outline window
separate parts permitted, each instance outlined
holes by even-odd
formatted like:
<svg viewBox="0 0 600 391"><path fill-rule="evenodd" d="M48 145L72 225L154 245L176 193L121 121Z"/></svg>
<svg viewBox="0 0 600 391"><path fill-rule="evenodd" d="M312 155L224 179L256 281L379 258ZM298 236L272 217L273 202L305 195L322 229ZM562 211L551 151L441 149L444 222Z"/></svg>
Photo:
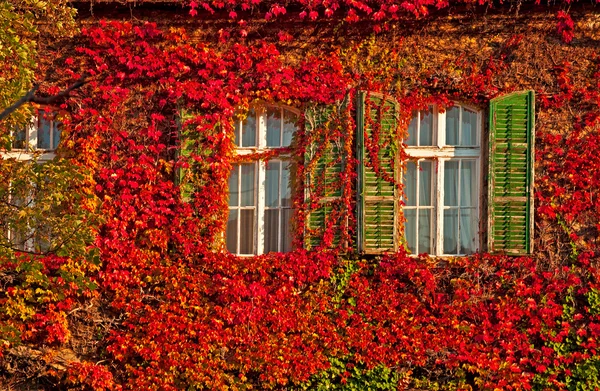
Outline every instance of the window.
<svg viewBox="0 0 600 391"><path fill-rule="evenodd" d="M240 255L262 254L274 251L279 252L291 252L292 208L292 183L294 168L291 162L284 153L276 158L234 164L229 181L229 215L226 233L226 245L229 252ZM235 123L235 142L237 154L242 156L290 146L297 128L297 113L285 108L273 106L251 108L246 117L237 119Z"/></svg>
<svg viewBox="0 0 600 391"><path fill-rule="evenodd" d="M52 228L52 220L54 216L63 214L61 210L57 208L61 201L49 200L48 197L52 198L46 187L49 181L39 181L40 177L44 172L45 165L26 161L13 160L4 165L0 174L4 181L0 181L0 229L2 237L0 239L0 252L4 249L43 253L49 250L51 246Z"/></svg>
<svg viewBox="0 0 600 391"><path fill-rule="evenodd" d="M60 141L61 133L61 123L55 119L55 113L43 110L39 110L37 116L32 117L31 121L27 124L14 130L12 136L12 143L8 151L3 154L6 157L14 157L20 160L27 160L31 158L30 152L37 151L41 151L42 155L40 156L41 160L47 160L53 157L53 151L57 148Z"/></svg>
<svg viewBox="0 0 600 391"><path fill-rule="evenodd" d="M372 254L395 251L404 243L412 254L427 253L437 256L467 255L480 250L518 255L531 254L533 243L533 169L535 112L533 91L521 91L491 99L489 111L477 110L467 105L457 104L445 110L434 106L414 114L409 126L405 150L407 157L402 175L405 196L403 210L399 209L399 193L394 185L400 177L397 135L398 104L394 100L378 94L359 94L356 123L358 172L356 189L357 197L357 252ZM400 238L399 217L403 213L405 218L404 238ZM488 135L484 137L484 121L488 121Z"/></svg>
<svg viewBox="0 0 600 391"><path fill-rule="evenodd" d="M415 114L409 126L406 152L410 159L407 163L403 178L405 197L404 215L405 219L405 237L409 249L413 254L426 253L437 255L464 255L473 253L480 248L479 230L479 220L481 189L480 185L482 117L481 112L463 105L456 105L444 111L435 106Z"/></svg>
<svg viewBox="0 0 600 391"><path fill-rule="evenodd" d="M304 208L302 212L305 249L332 249L365 254L378 254L397 251L404 246L413 254L427 253L436 256L460 256L482 251L519 255L531 253L533 240L533 171L535 111L533 91L520 91L492 99L488 110L459 103L447 108L433 106L414 114L409 125L403 156L399 134L399 103L388 96L374 93L359 93L356 105L356 122L348 114L348 96L335 104L308 106L304 115L305 134L310 141L304 152ZM297 128L297 112L277 106L254 107L235 121L235 141L237 157L229 178L229 213L225 237L226 247L232 254L249 255L291 251L293 210L292 203L296 170L285 148L290 147ZM347 152L356 147L356 160L348 159ZM404 200L402 194L399 183L404 184Z"/></svg>
<svg viewBox="0 0 600 391"><path fill-rule="evenodd" d="M24 251L44 252L50 248L50 229L45 223L46 216L38 218L33 214L26 212L35 208L35 200L40 190L36 184L25 181L24 177L17 174L16 177L5 179L3 186L0 190L0 200L3 204L1 215L10 216L1 226L3 239L7 238L12 248ZM13 130L11 143L5 151L0 152L0 156L5 159L14 159L13 163L22 168L33 167L35 172L55 156L54 151L59 145L61 133L61 123L55 119L56 115L50 111L40 109L37 114L25 125ZM32 162L39 165L30 166ZM15 172L19 172L17 167Z"/></svg>

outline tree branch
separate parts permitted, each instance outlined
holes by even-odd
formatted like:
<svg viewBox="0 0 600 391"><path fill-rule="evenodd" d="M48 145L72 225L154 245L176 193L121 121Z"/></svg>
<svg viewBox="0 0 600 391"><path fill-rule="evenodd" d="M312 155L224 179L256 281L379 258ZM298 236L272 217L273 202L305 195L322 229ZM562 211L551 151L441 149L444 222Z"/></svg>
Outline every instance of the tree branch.
<svg viewBox="0 0 600 391"><path fill-rule="evenodd" d="M23 97L0 113L0 121L7 117L25 103L30 102L41 104L50 104L68 96L72 91L81 87L87 82L87 75L85 74L79 79L66 89L52 96L46 97L38 97L34 95L40 86L36 84Z"/></svg>
<svg viewBox="0 0 600 391"><path fill-rule="evenodd" d="M21 98L16 102L12 105L7 108L1 113L0 114L0 121L2 120L15 111L21 106L26 103L30 101L34 96L35 93L39 87L39 85L34 85L34 87L29 90L26 95Z"/></svg>

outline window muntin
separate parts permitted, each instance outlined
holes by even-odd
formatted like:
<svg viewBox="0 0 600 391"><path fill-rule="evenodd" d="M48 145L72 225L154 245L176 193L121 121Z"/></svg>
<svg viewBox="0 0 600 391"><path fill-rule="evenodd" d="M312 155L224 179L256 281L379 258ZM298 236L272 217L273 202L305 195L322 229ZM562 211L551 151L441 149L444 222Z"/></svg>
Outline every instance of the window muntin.
<svg viewBox="0 0 600 391"><path fill-rule="evenodd" d="M291 250L292 184L293 165L284 156L277 158L233 165L229 183L229 216L226 234L226 248L232 253L239 255L261 254L273 251L286 252ZM234 125L235 141L238 156L256 152L265 152L272 148L290 147L297 125L297 113L279 106L266 106L250 109L246 117L236 120Z"/></svg>
<svg viewBox="0 0 600 391"><path fill-rule="evenodd" d="M432 106L427 110L417 112L410 123L406 151L409 157L404 174L405 198L404 214L405 218L405 236L409 250L414 254L427 253L434 255L464 255L474 253L479 247L479 206L481 191L479 182L481 155L480 141L482 124L481 115L477 110L461 105L456 105L444 111Z"/></svg>

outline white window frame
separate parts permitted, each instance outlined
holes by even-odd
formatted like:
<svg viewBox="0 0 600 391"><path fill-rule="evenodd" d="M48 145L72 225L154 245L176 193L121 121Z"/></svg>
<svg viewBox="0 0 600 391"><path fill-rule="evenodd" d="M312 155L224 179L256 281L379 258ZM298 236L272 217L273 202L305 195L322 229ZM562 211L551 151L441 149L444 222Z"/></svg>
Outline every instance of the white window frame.
<svg viewBox="0 0 600 391"><path fill-rule="evenodd" d="M261 255L265 253L265 210L270 209L287 209L287 207L271 208L266 208L266 174L268 162L283 162L290 161L291 154L283 154L268 160L263 160L235 163L233 167L237 167L241 164L253 164L255 168L254 198L255 202L253 249L253 254L247 254L233 253L239 256L248 256ZM239 156L247 156L256 153L262 153L285 147L267 147L267 109L274 108L281 110L282 118L286 111L298 117L300 116L300 111L294 108L283 105L257 105L250 108L254 110L256 118L256 146L240 147L235 147L235 153ZM237 236L238 242L236 248L240 248L241 229L238 229ZM279 229L278 248L281 249L281 242L282 236L281 229ZM283 139L283 126L280 135L280 144ZM242 119L236 119L240 124L241 128ZM241 180L241 175L238 179L238 187Z"/></svg>
<svg viewBox="0 0 600 391"><path fill-rule="evenodd" d="M440 110L437 105L432 105L433 123L433 133L434 141L432 146L406 146L405 149L408 159L417 163L417 169L420 162L427 160L433 162L433 184L432 188L433 198L433 212L432 223L434 236L430 255L446 257L461 256L467 254L446 254L443 250L443 228L444 210L453 208L444 206L444 166L447 161L470 160L475 160L476 173L475 171L476 183L472 185L477 189L476 197L477 203L475 209L476 217L475 248L481 251L481 224L482 198L484 194L482 175L483 114L481 109L462 103L455 103L453 107L464 108L477 113L476 136L476 146L454 146L446 145L446 110ZM462 110L460 110L459 124L462 124ZM417 124L417 136L419 133L419 119ZM419 189L417 185L417 201ZM418 242L418 234L415 238Z"/></svg>
<svg viewBox="0 0 600 391"><path fill-rule="evenodd" d="M26 148L19 148L11 147L9 151L4 150L0 151L0 156L6 159L14 159L22 161L32 160L36 156L39 162L45 162L51 160L56 156L55 149L40 149L37 147L41 116L46 115L49 117L47 119L50 123L50 145L54 145L54 134L53 129L59 126L60 122L54 120L55 113L49 112L43 109L38 109L36 115L32 116L31 118L25 126L25 140ZM11 138L15 137L14 132L11 132Z"/></svg>

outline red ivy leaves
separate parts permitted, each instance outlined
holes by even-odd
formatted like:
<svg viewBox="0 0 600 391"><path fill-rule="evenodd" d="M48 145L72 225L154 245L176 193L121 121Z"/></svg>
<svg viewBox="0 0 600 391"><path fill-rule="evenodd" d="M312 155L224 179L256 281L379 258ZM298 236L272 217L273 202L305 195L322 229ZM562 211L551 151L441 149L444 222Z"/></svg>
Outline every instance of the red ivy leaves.
<svg viewBox="0 0 600 391"><path fill-rule="evenodd" d="M227 182L233 158L232 121L236 111L254 101L330 105L361 88L336 53L318 53L292 66L283 61L277 47L268 43L243 44L222 36L226 46L219 48L190 40L182 30L163 31L152 24L105 22L82 30L86 43L80 50L91 74L102 74L86 91L87 97L77 104L72 129L85 156L79 157L95 169L96 191L101 198L105 221L96 240L104 266L98 276L103 294L112 299L112 310L122 315L119 327L112 329L107 341L109 358L127 370L115 380L104 366L83 363L70 367L70 380L98 389L109 388L116 382L130 389L175 389L183 384L205 389L236 388L251 383L257 388L275 388L303 381L328 367L329 356L369 366L419 367L454 373L459 369L478 377L483 387L528 388L535 374L583 360L581 356L563 357L545 342L560 342L589 325L592 333L598 328L582 307L575 308L577 319L570 323L560 318L567 293L581 299L586 290L598 286L594 245L592 241L570 269L548 269L529 258L479 256L452 261L447 267L400 253L384 257L378 265L340 259L339 249L239 258L220 251L227 213ZM542 219L560 216L568 223L589 219L599 221L600 209L594 190L598 184L600 142L596 136L576 132L564 138L542 133L538 135L538 212ZM331 244L336 230L342 230L342 243L351 243L355 192L354 109L352 102L339 110L332 122L305 133L302 117L294 157L299 163L299 190L314 167L304 157L309 145L324 140L319 146L336 143L347 168L331 182L341 194L323 234ZM462 71L430 76L415 90L397 94L402 110L399 133L408 125L412 111L432 102L447 107L456 98L467 97L480 104L499 92L491 80L506 69L503 56L492 58L485 69L462 58L447 66ZM364 3L352 3L347 15L350 20L371 12L376 19L405 10L421 15L430 7L447 3L403 2L376 8ZM316 198L307 205L300 190L294 201L298 218L296 245L301 246L306 213L320 206L331 184L317 177ZM573 88L568 65L556 70L561 92L547 102L569 102L585 93L591 103L600 101L592 86L584 90ZM35 318L35 325L53 342L64 340L64 320L50 311ZM196 191L191 202L183 202L172 175L180 167L196 169ZM199 148L188 157L174 157L180 142L178 116L182 107L193 117L182 124ZM366 144L376 172L390 180L377 166L379 130L367 113L374 132ZM244 159L268 159L283 151L248 156ZM225 4L201 3L190 7L223 8ZM318 7L305 13L307 18L318 18ZM323 12L328 17L339 5L332 3ZM519 38L505 44L510 51L519 45ZM458 86L453 81L458 74L465 75ZM386 88L379 79L365 81ZM587 119L592 127L595 108ZM452 94L439 86L453 86ZM347 272L347 281L337 278Z"/></svg>
<svg viewBox="0 0 600 391"><path fill-rule="evenodd" d="M569 43L573 40L574 36L574 23L572 19L568 13L563 11L559 11L557 15L557 31L560 36L565 43Z"/></svg>

